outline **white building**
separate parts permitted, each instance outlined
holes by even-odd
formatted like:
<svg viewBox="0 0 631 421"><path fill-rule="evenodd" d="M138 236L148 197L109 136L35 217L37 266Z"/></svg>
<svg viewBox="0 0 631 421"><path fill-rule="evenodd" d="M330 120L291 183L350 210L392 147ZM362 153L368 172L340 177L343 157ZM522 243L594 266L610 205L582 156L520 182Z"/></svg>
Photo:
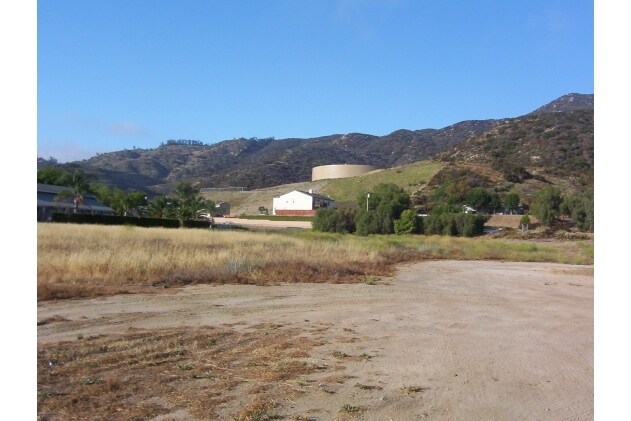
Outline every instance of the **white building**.
<svg viewBox="0 0 631 421"><path fill-rule="evenodd" d="M296 190L273 198L272 215L300 216L314 216L317 209L336 206L335 201L328 197L316 194L311 190L307 192Z"/></svg>

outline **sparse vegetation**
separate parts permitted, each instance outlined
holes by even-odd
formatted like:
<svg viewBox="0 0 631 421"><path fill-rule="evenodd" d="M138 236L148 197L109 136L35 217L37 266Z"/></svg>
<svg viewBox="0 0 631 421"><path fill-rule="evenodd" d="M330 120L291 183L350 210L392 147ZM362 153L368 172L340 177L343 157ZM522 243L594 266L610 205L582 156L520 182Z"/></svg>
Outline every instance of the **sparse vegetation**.
<svg viewBox="0 0 631 421"><path fill-rule="evenodd" d="M343 404L340 410L340 412L347 413L357 413L361 411L361 407L360 406L356 406L355 406L347 403Z"/></svg>
<svg viewBox="0 0 631 421"><path fill-rule="evenodd" d="M416 385L411 385L413 386L404 386L403 389L403 393L405 394L418 393L423 392L429 389L429 387L425 387Z"/></svg>
<svg viewBox="0 0 631 421"><path fill-rule="evenodd" d="M238 400L239 396L249 396L251 400L233 413L233 419L247 421L276 419L274 396L292 396L302 393L287 382L316 371L310 365L292 356L299 352L304 354L323 343L300 336L300 330L272 329L265 335L256 327L240 332L227 327L175 328L104 336L87 340L37 344L37 401L38 415L45 419L52 415L64 419L151 419L169 414L177 410L184 411L189 419L220 419L215 411L223 404ZM211 337L222 345L215 347L203 346Z"/></svg>
<svg viewBox="0 0 631 421"><path fill-rule="evenodd" d="M275 409L276 405L274 401L270 399L257 398L239 413L234 419L236 421L267 421L277 419L276 413Z"/></svg>
<svg viewBox="0 0 631 421"><path fill-rule="evenodd" d="M380 386L372 385L368 385L358 383L354 386L362 390L380 390L383 388Z"/></svg>
<svg viewBox="0 0 631 421"><path fill-rule="evenodd" d="M332 354L335 358L341 359L349 357L349 355L344 352L336 350L337 351L333 351Z"/></svg>
<svg viewBox="0 0 631 421"><path fill-rule="evenodd" d="M392 274L396 263L424 259L489 259L523 261L544 261L583 264L593 264L593 246L583 247L580 242L562 242L533 248L531 241L489 239L479 240L434 236L372 236L362 237L306 231L290 231L279 233L230 232L149 228L39 223L38 228L38 299L42 300L130 293L201 283L215 283L266 284L284 282L364 282L367 276L387 276Z"/></svg>
<svg viewBox="0 0 631 421"><path fill-rule="evenodd" d="M364 278L364 283L368 285L376 285L378 280L378 277L371 275L366 275Z"/></svg>

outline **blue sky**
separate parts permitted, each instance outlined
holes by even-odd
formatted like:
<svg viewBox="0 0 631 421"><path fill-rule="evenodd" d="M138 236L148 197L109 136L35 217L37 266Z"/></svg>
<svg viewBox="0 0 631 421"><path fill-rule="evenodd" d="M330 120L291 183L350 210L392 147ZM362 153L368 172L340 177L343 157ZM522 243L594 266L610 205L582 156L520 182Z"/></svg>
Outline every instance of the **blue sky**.
<svg viewBox="0 0 631 421"><path fill-rule="evenodd" d="M464 120L520 116L567 93L594 93L594 3L582 0L508 1L343 0L194 1L188 0L39 0L37 4L37 154L46 158L52 156L61 161L84 159L101 152L137 148L154 148L167 139L193 139L208 143L239 137L314 137L337 133L360 132L382 136L398 129L440 128Z"/></svg>

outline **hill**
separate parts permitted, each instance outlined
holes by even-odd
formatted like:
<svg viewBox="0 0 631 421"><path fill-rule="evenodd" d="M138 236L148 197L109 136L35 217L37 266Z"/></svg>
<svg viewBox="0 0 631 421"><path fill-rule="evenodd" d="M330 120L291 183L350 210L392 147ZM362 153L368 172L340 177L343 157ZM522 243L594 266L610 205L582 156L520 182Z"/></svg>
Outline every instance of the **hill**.
<svg viewBox="0 0 631 421"><path fill-rule="evenodd" d="M244 214L248 215L257 214L260 205L271 211L273 197L295 190L307 191L311 189L316 192L326 195L335 199L339 205L344 206L355 202L357 195L370 190L375 186L381 183L394 183L402 187L411 194L415 192L429 181L446 163L430 161L423 161L383 170L375 171L361 176L342 179L321 180L287 184L271 187L246 191L224 191L204 192L203 196L216 202L224 201L230 203L232 216Z"/></svg>
<svg viewBox="0 0 631 421"><path fill-rule="evenodd" d="M585 94L570 93L562 96L551 102L531 112L530 114L539 114L557 112L561 112L579 110L594 110L594 94L589 95Z"/></svg>
<svg viewBox="0 0 631 421"><path fill-rule="evenodd" d="M255 189L311 180L311 171L314 166L333 164L366 164L387 168L424 160L476 134L485 132L497 124L495 120L480 121L465 121L441 129L407 130L398 130L386 136L376 136L358 133L338 134L308 139L233 139L210 145L165 144L155 149L134 149L101 154L87 160L64 164L65 168L78 168L97 175L99 181L109 185L155 193L167 193L179 182L189 182L199 188L236 186Z"/></svg>
<svg viewBox="0 0 631 421"><path fill-rule="evenodd" d="M125 189L133 189L150 193L168 193L179 182L191 182L196 188L237 186L249 189L262 189L288 184L307 182L311 179L311 167L330 164L369 164L386 169L435 158L449 165L447 170L437 173L438 178L446 176L454 165L486 167L480 171L496 174L497 182L520 183L534 179L543 182L558 178L569 178L570 184L589 183L589 174L593 174L593 95L567 94L522 117L501 119L464 121L441 129L398 130L385 136L377 136L358 133L336 134L310 139L239 138L208 145L198 141L169 141L153 149L134 149L101 154L86 160L60 165L66 169L79 168L96 175L100 182ZM50 161L38 160L38 165L54 165ZM507 186L495 185L501 190Z"/></svg>
<svg viewBox="0 0 631 421"><path fill-rule="evenodd" d="M437 155L436 158L450 164L442 169L428 184L429 189L439 185L447 180L467 180L469 187L489 187L500 193L512 190L518 193L528 204L537 191L546 185L554 185L563 192L571 192L593 190L594 164L594 119L593 110L574 110L561 112L530 114L520 118L509 120L486 133L474 136L450 150Z"/></svg>

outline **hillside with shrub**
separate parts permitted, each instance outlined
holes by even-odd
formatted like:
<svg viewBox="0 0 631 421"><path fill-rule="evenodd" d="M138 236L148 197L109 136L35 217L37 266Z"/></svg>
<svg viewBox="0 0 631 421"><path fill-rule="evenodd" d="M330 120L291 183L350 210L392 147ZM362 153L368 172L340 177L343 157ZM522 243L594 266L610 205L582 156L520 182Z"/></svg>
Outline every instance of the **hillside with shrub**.
<svg viewBox="0 0 631 421"><path fill-rule="evenodd" d="M61 165L73 169L78 168L96 175L101 182L123 188L141 189L150 193L166 193L180 182L188 182L199 188L236 186L255 189L311 180L311 169L316 166L334 164L366 164L384 168L407 164L427 159L465 140L475 134L482 133L499 123L494 120L464 121L441 129L399 130L384 136L376 136L358 133L338 134L309 139L239 138L208 145L190 141L168 141L154 149L135 149L101 154L86 160Z"/></svg>
<svg viewBox="0 0 631 421"><path fill-rule="evenodd" d="M594 117L593 110L576 110L574 111L533 114L508 121L483 134L476 135L446 152L439 154L438 158L448 162L481 163L500 170L508 182L520 182L528 178L552 176L568 178L576 181L577 185L588 183L594 167Z"/></svg>
<svg viewBox="0 0 631 421"><path fill-rule="evenodd" d="M567 94L522 117L514 118L463 121L441 129L398 130L384 136L357 133L337 134L307 139L239 138L211 144L190 140L169 140L152 149L135 149L98 154L90 159L63 164L38 158L38 167L56 166L69 170L79 169L96 176L99 182L126 190L137 190L152 194L167 194L181 182L191 183L197 188L239 186L249 190L309 181L313 166L333 164L370 164L384 169L435 158L450 162L482 163L492 168L499 168L510 182L521 181L530 177L574 177L584 184L590 182L583 175L593 169L593 95Z"/></svg>

